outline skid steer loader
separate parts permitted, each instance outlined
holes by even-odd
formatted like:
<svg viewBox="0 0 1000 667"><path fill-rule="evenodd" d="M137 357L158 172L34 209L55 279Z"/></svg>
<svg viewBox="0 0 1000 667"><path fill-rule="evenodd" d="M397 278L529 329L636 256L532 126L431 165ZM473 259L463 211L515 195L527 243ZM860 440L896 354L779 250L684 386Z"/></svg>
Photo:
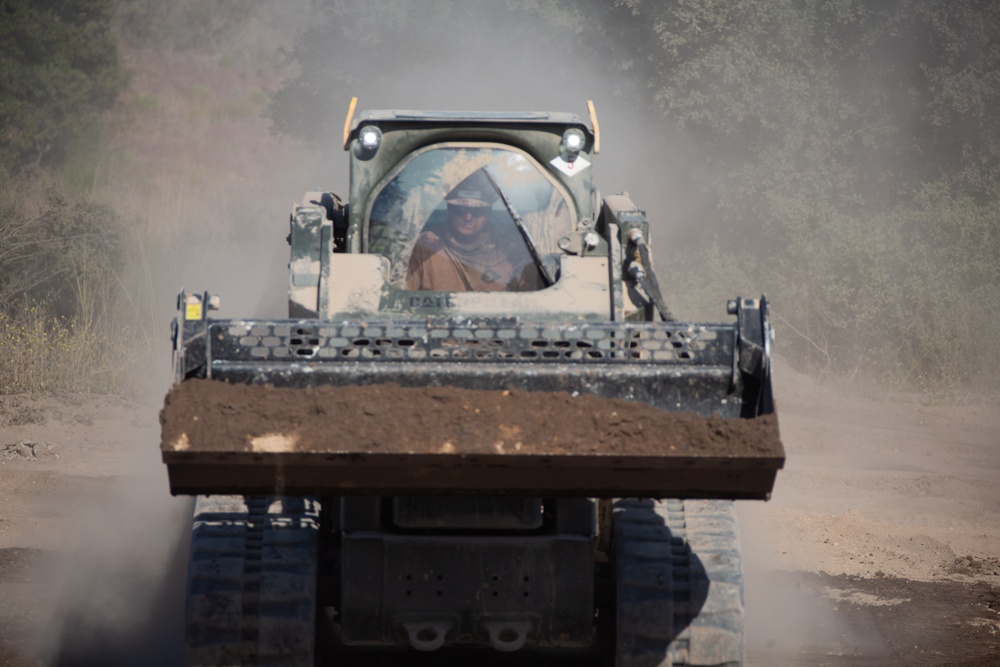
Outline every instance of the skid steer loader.
<svg viewBox="0 0 1000 667"><path fill-rule="evenodd" d="M767 299L735 298L727 304L730 323L678 323L667 307L650 260L648 219L626 194L601 197L591 178L601 139L592 103L589 122L567 113L356 111L353 100L343 134L350 161L350 197L312 191L290 213L289 319L274 321L210 318L218 297L182 291L173 328L175 378L161 414L162 450L173 494L197 495L188 577L186 659L188 665L338 665L396 659L400 664L468 655L556 659L619 665L741 665L743 660L743 589L739 540L732 499L768 499L783 458L771 389Z"/></svg>

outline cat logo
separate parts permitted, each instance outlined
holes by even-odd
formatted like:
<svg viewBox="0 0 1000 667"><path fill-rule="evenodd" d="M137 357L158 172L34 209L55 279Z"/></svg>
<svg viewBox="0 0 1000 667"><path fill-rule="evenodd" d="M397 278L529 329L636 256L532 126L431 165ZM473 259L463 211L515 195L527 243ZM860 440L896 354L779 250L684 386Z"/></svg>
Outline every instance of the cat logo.
<svg viewBox="0 0 1000 667"><path fill-rule="evenodd" d="M410 296L408 302L409 308L431 308L438 309L455 307L450 294L431 296L427 295L415 296Z"/></svg>

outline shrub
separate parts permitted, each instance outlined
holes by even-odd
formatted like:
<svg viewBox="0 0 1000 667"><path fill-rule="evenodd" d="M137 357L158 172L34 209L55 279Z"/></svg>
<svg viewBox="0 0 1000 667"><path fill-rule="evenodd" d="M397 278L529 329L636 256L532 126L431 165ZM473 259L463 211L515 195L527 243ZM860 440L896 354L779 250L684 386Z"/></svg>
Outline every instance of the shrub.
<svg viewBox="0 0 1000 667"><path fill-rule="evenodd" d="M0 394L27 393L45 391L119 392L133 387L137 342L124 331L116 335L96 329L80 318L67 318L52 314L43 302L29 302L12 314L0 313L0 354L5 359L0 368Z"/></svg>
<svg viewBox="0 0 1000 667"><path fill-rule="evenodd" d="M49 390L98 391L120 391L132 386L143 374L134 372L146 343L136 313L129 311L121 277L125 265L126 245L131 239L119 216L109 206L82 195L69 196L54 182L39 178L13 178L0 169L0 353L5 362L0 366L0 393Z"/></svg>
<svg viewBox="0 0 1000 667"><path fill-rule="evenodd" d="M4 55L0 78L0 164L16 167L58 164L63 159L70 144L90 130L93 121L113 106L127 79L111 29L114 3L109 0L59 0L41 3L28 0L7 0L3 5L3 19L0 23L0 52Z"/></svg>
<svg viewBox="0 0 1000 667"><path fill-rule="evenodd" d="M923 187L910 204L879 216L847 215L819 203L807 208L790 201L772 201L768 210L767 248L751 253L724 252L715 245L697 253L681 252L664 260L666 283L681 316L717 320L726 298L767 292L772 301L772 318L778 335L777 350L799 369L816 375L867 376L896 389L940 392L958 389L1000 392L1000 381L992 370L1000 361L1000 310L994 306L1000 283L1000 202L980 203L941 182Z"/></svg>

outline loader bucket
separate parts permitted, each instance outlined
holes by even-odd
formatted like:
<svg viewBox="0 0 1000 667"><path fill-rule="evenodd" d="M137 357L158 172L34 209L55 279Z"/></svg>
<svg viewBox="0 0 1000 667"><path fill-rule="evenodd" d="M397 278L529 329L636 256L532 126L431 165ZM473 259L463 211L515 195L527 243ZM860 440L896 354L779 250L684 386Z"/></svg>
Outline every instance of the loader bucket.
<svg viewBox="0 0 1000 667"><path fill-rule="evenodd" d="M588 322L550 324L499 319L367 322L202 320L183 322L176 332L176 381L161 413L163 454L173 494L405 494L438 493L765 499L784 460L770 388L766 302L742 301L736 306L737 322L731 325L639 322Z"/></svg>

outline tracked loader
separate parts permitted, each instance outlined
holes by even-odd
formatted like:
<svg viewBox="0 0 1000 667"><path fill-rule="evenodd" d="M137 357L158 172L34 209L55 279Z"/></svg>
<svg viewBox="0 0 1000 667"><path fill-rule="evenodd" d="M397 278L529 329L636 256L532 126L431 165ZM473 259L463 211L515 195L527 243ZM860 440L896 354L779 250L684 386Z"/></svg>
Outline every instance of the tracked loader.
<svg viewBox="0 0 1000 667"><path fill-rule="evenodd" d="M219 299L206 293L181 293L174 328L174 382L161 413L162 450L172 493L196 496L188 579L185 664L298 666L482 660L570 660L573 664L737 666L743 663L743 588L739 537L732 500L768 498L783 460L769 376L771 336L766 298L730 300L727 323L678 322L667 306L649 254L650 222L626 193L602 197L592 179L601 137L592 103L588 122L573 114L370 111L356 114L353 100L343 132L350 163L349 198L312 191L291 211L288 320L212 319Z"/></svg>

